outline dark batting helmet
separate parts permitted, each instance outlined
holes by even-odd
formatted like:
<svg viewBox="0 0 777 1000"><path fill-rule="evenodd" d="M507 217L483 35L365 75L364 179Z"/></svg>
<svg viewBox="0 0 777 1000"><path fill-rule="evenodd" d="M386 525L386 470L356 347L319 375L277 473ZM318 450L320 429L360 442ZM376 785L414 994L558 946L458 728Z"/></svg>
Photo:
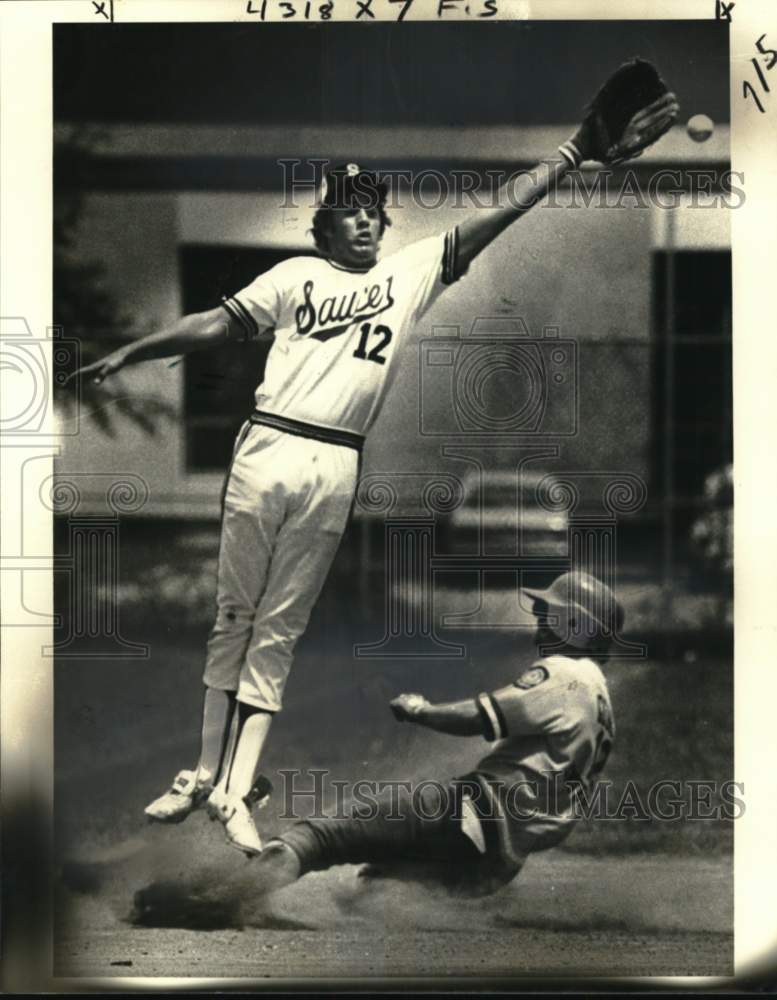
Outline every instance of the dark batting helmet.
<svg viewBox="0 0 777 1000"><path fill-rule="evenodd" d="M534 612L538 617L547 618L546 624L550 631L566 644L575 648L584 649L598 640L613 638L623 628L624 612L612 589L590 574L579 571L563 573L545 590L523 588L523 593L540 604L539 608L535 605Z"/></svg>

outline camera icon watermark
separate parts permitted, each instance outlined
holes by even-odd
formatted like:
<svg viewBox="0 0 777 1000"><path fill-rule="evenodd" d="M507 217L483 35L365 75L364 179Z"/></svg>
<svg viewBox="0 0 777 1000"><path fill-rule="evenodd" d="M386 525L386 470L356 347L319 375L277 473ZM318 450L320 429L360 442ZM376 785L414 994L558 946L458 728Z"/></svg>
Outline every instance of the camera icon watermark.
<svg viewBox="0 0 777 1000"><path fill-rule="evenodd" d="M479 435L564 437L575 436L578 426L578 346L575 340L560 337L558 327L544 327L540 338L532 336L521 318L477 318L464 336L459 326L438 326L420 345L420 390L419 409L420 433L425 436L474 436Z"/></svg>
<svg viewBox="0 0 777 1000"><path fill-rule="evenodd" d="M0 369L3 373L4 385L0 407L0 435L36 435L43 431L52 406L52 384L62 385L67 378L67 371L78 369L80 362L80 346L79 341L65 338L60 328L50 328L44 338L35 337L27 321L22 316L0 319ZM60 429L56 433L77 434L77 425L68 431Z"/></svg>

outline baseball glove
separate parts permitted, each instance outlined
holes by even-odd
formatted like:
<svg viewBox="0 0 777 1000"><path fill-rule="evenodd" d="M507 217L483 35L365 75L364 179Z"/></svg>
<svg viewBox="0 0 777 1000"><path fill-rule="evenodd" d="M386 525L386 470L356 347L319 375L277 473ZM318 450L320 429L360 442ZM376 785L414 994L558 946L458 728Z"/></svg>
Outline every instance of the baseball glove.
<svg viewBox="0 0 777 1000"><path fill-rule="evenodd" d="M645 60L634 58L617 69L603 85L588 106L581 131L586 157L607 164L616 164L640 155L644 149L659 139L671 126L677 117L679 105L654 66Z"/></svg>

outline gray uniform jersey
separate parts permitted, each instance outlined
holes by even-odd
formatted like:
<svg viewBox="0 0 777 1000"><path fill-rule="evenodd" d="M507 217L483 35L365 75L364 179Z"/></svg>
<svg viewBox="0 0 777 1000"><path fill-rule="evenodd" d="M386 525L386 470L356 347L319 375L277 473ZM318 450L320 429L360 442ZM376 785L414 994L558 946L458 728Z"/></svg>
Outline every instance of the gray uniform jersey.
<svg viewBox="0 0 777 1000"><path fill-rule="evenodd" d="M492 751L479 762L474 774L483 779L480 783L494 793L503 822L503 846L508 852L511 844L518 854L562 840L571 830L577 818L567 782L588 791L597 779L609 755L615 735L612 707L606 682L599 666L589 658L573 658L557 655L538 660L511 685L479 696L477 702L484 721L486 737L495 742Z"/></svg>

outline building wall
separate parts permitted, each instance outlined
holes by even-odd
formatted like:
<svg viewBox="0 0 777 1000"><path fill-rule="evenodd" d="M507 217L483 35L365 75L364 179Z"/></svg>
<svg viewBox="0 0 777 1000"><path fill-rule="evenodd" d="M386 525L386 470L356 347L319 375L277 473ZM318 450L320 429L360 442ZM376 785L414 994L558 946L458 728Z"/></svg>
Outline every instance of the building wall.
<svg viewBox="0 0 777 1000"><path fill-rule="evenodd" d="M139 193L87 195L78 236L78 248L85 259L103 261L107 273L106 284L118 302L121 311L131 317L135 326L145 334L173 321L181 312L177 269L178 225L177 196L167 194ZM116 420L116 436L105 435L86 406L81 408L78 434L62 438L62 454L57 466L60 472L89 472L134 473L145 477L151 488L151 499L142 513L160 512L185 486L183 439L178 420L161 420L156 434L151 438L130 420ZM170 359L127 368L118 378L125 394L165 400L180 413L182 401L182 380L180 368L169 368Z"/></svg>
<svg viewBox="0 0 777 1000"><path fill-rule="evenodd" d="M509 229L473 263L469 274L444 294L419 325L407 348L392 392L370 436L364 459L364 471L464 471L440 455L441 440L419 435L420 342L440 326L457 327L466 335L477 318L523 319L531 337L540 337L545 326L579 342L579 430L576 436L558 442L560 451L546 468L627 471L647 478L650 440L650 352L651 248L665 240L664 213L649 208L584 206L564 211L562 197L555 206L541 205ZM107 192L87 194L78 247L84 258L104 261L110 287L139 330L146 332L174 321L181 312L177 249L184 243L220 243L283 247L291 250L309 248L309 208L283 209L278 191L257 193ZM152 492L143 514L217 517L221 474L188 474L184 462L184 439L181 419L161 420L153 438L124 421L113 439L101 433L89 413L82 413L79 435L64 439L60 471L134 472L146 477ZM456 224L468 210L447 205L430 211L406 205L392 213L394 223L384 238L383 253ZM181 413L183 368L170 358L129 368L120 377L126 393L164 399ZM692 241L722 240L721 212L706 211L692 217ZM493 453L493 461L514 465L518 453L513 441ZM694 210L679 210L684 219Z"/></svg>

